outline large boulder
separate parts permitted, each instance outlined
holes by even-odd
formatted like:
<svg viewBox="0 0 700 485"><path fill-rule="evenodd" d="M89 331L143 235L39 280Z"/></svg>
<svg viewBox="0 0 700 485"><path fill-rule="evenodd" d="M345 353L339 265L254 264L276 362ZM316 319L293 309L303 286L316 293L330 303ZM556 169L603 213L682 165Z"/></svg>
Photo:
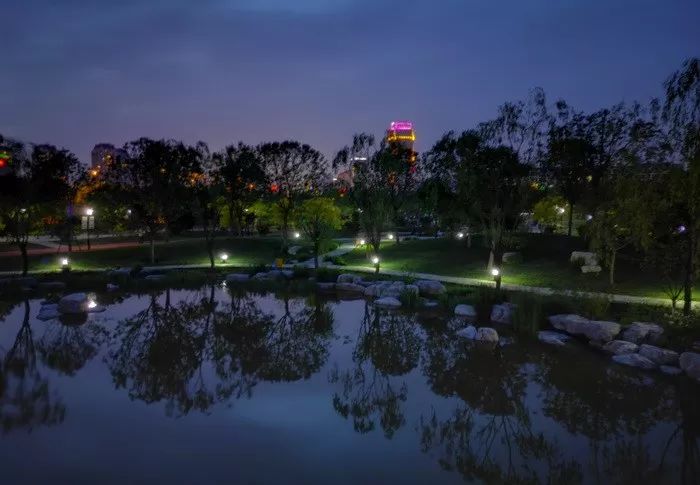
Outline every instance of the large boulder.
<svg viewBox="0 0 700 485"><path fill-rule="evenodd" d="M403 293L407 293L411 294L415 296L419 296L419 289L417 285L411 284L406 284L403 289Z"/></svg>
<svg viewBox="0 0 700 485"><path fill-rule="evenodd" d="M611 359L617 363L625 365L639 368L649 370L655 369L657 366L655 363L645 357L635 353L626 354L613 355Z"/></svg>
<svg viewBox="0 0 700 485"><path fill-rule="evenodd" d="M365 290L365 287L354 283L344 282L336 283L335 289L340 292L348 292L355 293L364 294Z"/></svg>
<svg viewBox="0 0 700 485"><path fill-rule="evenodd" d="M445 286L441 282L437 281L429 280L417 280L414 284L418 287L421 295L428 296L437 296L443 294L447 291Z"/></svg>
<svg viewBox="0 0 700 485"><path fill-rule="evenodd" d="M605 351L615 355L619 355L632 353L636 353L639 349L638 345L631 342L620 340L612 340L603 345L602 349Z"/></svg>
<svg viewBox="0 0 700 485"><path fill-rule="evenodd" d="M573 263L577 263L582 262L586 266L598 266L599 264L598 258L597 254L593 252L577 251L573 251L570 256L570 261Z"/></svg>
<svg viewBox="0 0 700 485"><path fill-rule="evenodd" d="M506 324L510 324L512 320L512 314L515 308L515 304L507 303L493 305L490 317L490 321L494 323Z"/></svg>
<svg viewBox="0 0 700 485"><path fill-rule="evenodd" d="M679 355L677 352L648 344L642 344L639 348L639 354L645 357L659 365L674 365L678 363Z"/></svg>
<svg viewBox="0 0 700 485"><path fill-rule="evenodd" d="M664 331L660 325L654 323L640 322L634 322L623 330L620 339L639 344L645 341L656 342L660 338Z"/></svg>
<svg viewBox="0 0 700 485"><path fill-rule="evenodd" d="M362 280L361 276L356 275L348 273L344 273L339 275L338 274L337 283L349 283L358 284Z"/></svg>
<svg viewBox="0 0 700 485"><path fill-rule="evenodd" d="M613 340L619 334L621 326L617 323L604 321L592 321L578 315L564 314L566 315L553 315L548 318L553 327L559 330L563 330L570 334L584 336L591 340L606 342Z"/></svg>
<svg viewBox="0 0 700 485"><path fill-rule="evenodd" d="M456 316L464 317L470 319L475 319L477 315L476 310L472 305L460 304L455 307L454 312Z"/></svg>
<svg viewBox="0 0 700 485"><path fill-rule="evenodd" d="M397 308L401 307L401 302L397 298L391 297L383 297L374 301L374 305L387 308Z"/></svg>
<svg viewBox="0 0 700 485"><path fill-rule="evenodd" d="M60 299L58 305L58 311L65 314L73 314L86 313L89 308L89 303L88 296L84 293L73 293L65 296Z"/></svg>
<svg viewBox="0 0 700 485"><path fill-rule="evenodd" d="M250 275L245 273L231 273L226 275L225 280L226 282L230 283L245 282L249 280L250 279Z"/></svg>
<svg viewBox="0 0 700 485"><path fill-rule="evenodd" d="M692 378L700 382L700 353L690 352L685 352L680 355L679 360L680 366L687 375Z"/></svg>
<svg viewBox="0 0 700 485"><path fill-rule="evenodd" d="M460 337L472 340L476 337L477 331L476 327L475 327L471 325L464 328L457 330L456 335Z"/></svg>
<svg viewBox="0 0 700 485"><path fill-rule="evenodd" d="M476 333L475 340L483 342L494 343L498 343L499 339L499 335L495 329L488 327L480 327Z"/></svg>
<svg viewBox="0 0 700 485"><path fill-rule="evenodd" d="M673 366L661 365L660 367L659 365L659 370L663 373L668 375L675 376L679 375L683 373L683 370L678 367Z"/></svg>
<svg viewBox="0 0 700 485"><path fill-rule="evenodd" d="M580 269L583 274L597 274L601 272L602 271L602 267L598 265L582 265Z"/></svg>
<svg viewBox="0 0 700 485"><path fill-rule="evenodd" d="M562 333L551 331L539 331L538 334L538 340L544 343L560 346L564 346L571 338L567 335Z"/></svg>

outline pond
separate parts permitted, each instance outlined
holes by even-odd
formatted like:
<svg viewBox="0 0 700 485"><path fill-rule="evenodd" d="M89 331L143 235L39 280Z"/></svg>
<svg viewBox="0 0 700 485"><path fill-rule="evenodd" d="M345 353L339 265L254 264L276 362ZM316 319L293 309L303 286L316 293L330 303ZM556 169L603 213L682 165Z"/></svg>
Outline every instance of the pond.
<svg viewBox="0 0 700 485"><path fill-rule="evenodd" d="M135 294L98 292L97 299L106 309L79 321L37 320L42 299L31 299L8 306L0 320L0 483L422 483L697 483L700 466L700 385L685 378L674 378L611 365L610 360L575 345L557 349L501 329L505 344L490 348L457 338L454 333L464 323L439 313L403 313L376 309L363 299L341 301L283 290L253 293L215 285L192 290L173 289Z"/></svg>

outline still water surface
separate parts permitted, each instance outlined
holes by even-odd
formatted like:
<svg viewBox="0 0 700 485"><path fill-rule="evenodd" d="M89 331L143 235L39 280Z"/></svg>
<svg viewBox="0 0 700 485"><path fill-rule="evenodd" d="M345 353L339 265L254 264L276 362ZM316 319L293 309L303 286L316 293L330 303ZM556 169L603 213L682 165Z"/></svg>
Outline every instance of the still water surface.
<svg viewBox="0 0 700 485"><path fill-rule="evenodd" d="M0 319L0 483L533 483L697 483L700 466L700 386L685 379L672 379L610 365L608 360L583 348L555 349L514 334L498 349L469 345L453 335L461 323L442 315L389 313L376 310L364 301L330 301L314 296L240 293L216 286L197 290L171 290L142 295L97 295L107 311L89 315L85 321L35 320L42 300L31 300L8 306Z"/></svg>

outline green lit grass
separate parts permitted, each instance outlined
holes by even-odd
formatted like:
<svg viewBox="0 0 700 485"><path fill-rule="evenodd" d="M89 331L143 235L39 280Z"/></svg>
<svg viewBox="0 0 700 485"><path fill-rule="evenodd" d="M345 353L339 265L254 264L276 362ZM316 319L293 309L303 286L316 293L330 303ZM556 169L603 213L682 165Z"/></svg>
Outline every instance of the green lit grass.
<svg viewBox="0 0 700 485"><path fill-rule="evenodd" d="M616 274L616 283L612 288L608 283L608 273L604 270L599 275L584 274L568 261L572 250L585 250L585 244L581 240L559 236L537 235L528 235L519 237L520 251L524 258L522 263L502 265L502 282L510 284L552 288L562 290L604 292L663 298L668 298L661 284L661 278L642 269L639 262L632 255L620 254ZM387 241L381 245L381 265L383 269L481 279L485 281L492 281L492 277L487 273L488 251L479 240L474 240L470 249L465 241L445 239L404 241L399 244ZM364 249L357 249L343 257L348 265L371 267L370 253Z"/></svg>

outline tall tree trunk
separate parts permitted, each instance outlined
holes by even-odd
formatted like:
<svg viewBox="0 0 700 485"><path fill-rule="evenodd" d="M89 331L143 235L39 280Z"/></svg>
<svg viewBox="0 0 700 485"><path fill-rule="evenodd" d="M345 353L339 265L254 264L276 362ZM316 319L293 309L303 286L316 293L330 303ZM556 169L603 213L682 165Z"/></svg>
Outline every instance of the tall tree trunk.
<svg viewBox="0 0 700 485"><path fill-rule="evenodd" d="M150 234L150 260L151 264L155 264L155 243L154 239L155 237L152 231Z"/></svg>
<svg viewBox="0 0 700 485"><path fill-rule="evenodd" d="M574 204L571 202L569 202L569 206L568 225L568 236L571 236L572 234L573 214Z"/></svg>
<svg viewBox="0 0 700 485"><path fill-rule="evenodd" d="M233 204L230 200L228 206L229 228L229 232L232 233L234 232L234 213Z"/></svg>
<svg viewBox="0 0 700 485"><path fill-rule="evenodd" d="M28 270L28 261L27 246L27 242L20 242L19 244L19 248L21 253L22 261L22 276L27 276Z"/></svg>
<svg viewBox="0 0 700 485"><path fill-rule="evenodd" d="M609 265L609 282L610 286L614 286L614 277L616 260L616 256L617 250L612 250Z"/></svg>
<svg viewBox="0 0 700 485"><path fill-rule="evenodd" d="M689 315L692 308L692 297L693 277L695 269L694 264L694 243L692 231L689 235L690 240L689 241L688 250L686 256L685 271L683 287L683 293L684 301L683 312L685 315Z"/></svg>
<svg viewBox="0 0 700 485"><path fill-rule="evenodd" d="M283 208L282 221L282 252L286 252L288 245L289 213L290 212Z"/></svg>
<svg viewBox="0 0 700 485"><path fill-rule="evenodd" d="M320 245L318 241L314 241L314 266L315 270L318 270L319 264L318 257L319 259L319 249Z"/></svg>
<svg viewBox="0 0 700 485"><path fill-rule="evenodd" d="M215 267L214 255L213 252L213 238L210 237L212 236L207 235L206 244L207 252L209 257L210 263L210 267L213 271Z"/></svg>

